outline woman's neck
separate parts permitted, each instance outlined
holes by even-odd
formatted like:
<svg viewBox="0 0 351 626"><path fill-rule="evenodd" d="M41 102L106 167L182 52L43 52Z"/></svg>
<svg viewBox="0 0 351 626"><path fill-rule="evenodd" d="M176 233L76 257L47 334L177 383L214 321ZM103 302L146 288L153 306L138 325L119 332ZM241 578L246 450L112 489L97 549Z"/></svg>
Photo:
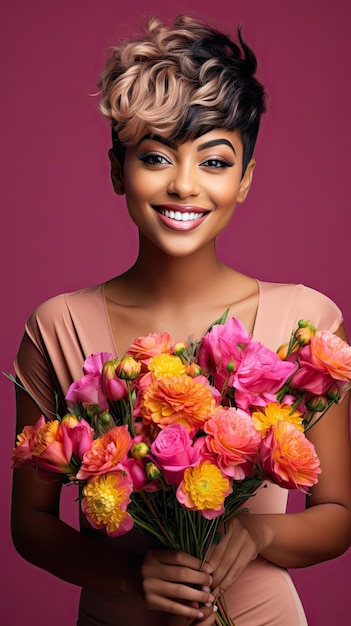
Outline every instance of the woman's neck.
<svg viewBox="0 0 351 626"><path fill-rule="evenodd" d="M157 298L157 302L178 300L181 295L183 302L197 294L203 294L211 290L214 286L223 276L224 265L217 259L214 242L190 255L177 257L168 255L158 248L146 244L140 247L138 258L132 268L127 272L128 280L137 285L141 288L143 301L148 296L153 299Z"/></svg>

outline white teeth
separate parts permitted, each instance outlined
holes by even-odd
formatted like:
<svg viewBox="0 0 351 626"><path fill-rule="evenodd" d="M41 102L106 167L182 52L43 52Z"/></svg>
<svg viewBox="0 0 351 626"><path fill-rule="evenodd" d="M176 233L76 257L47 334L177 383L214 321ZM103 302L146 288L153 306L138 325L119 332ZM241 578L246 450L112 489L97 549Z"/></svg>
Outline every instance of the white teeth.
<svg viewBox="0 0 351 626"><path fill-rule="evenodd" d="M179 211L167 210L162 210L159 212L165 216L165 217L176 220L177 221L181 221L185 222L190 221L201 218L205 215L205 213L185 212L183 213Z"/></svg>

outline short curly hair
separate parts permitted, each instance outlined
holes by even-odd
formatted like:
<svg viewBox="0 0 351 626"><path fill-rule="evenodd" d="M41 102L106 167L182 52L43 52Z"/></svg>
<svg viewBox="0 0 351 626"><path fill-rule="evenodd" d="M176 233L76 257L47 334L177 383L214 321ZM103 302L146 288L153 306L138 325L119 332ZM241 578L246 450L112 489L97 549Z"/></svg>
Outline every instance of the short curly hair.
<svg viewBox="0 0 351 626"><path fill-rule="evenodd" d="M102 113L112 120L112 137L114 153L123 162L125 147L136 144L146 133L164 134L171 140L181 143L198 137L216 128L240 131L244 147L243 174L252 156L258 133L261 115L265 110L265 93L263 85L254 77L257 66L255 55L242 39L240 27L238 31L239 46L224 34L207 25L186 16L178 16L171 26L165 26L159 18L150 18L145 31L139 39L129 40L111 49L112 53L100 77L98 85L102 95L100 106Z"/></svg>

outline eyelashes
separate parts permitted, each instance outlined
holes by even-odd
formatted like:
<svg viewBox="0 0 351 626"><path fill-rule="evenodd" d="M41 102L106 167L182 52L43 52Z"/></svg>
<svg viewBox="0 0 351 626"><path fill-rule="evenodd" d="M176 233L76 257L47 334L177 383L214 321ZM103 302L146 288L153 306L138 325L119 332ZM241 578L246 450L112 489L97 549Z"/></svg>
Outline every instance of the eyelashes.
<svg viewBox="0 0 351 626"><path fill-rule="evenodd" d="M171 161L164 156L156 152L149 152L145 153L139 153L137 156L138 160L139 160L146 165L152 166L167 165L172 165ZM200 166L208 168L214 170L219 170L229 168L234 166L234 163L225 159L212 157L205 160L200 163Z"/></svg>

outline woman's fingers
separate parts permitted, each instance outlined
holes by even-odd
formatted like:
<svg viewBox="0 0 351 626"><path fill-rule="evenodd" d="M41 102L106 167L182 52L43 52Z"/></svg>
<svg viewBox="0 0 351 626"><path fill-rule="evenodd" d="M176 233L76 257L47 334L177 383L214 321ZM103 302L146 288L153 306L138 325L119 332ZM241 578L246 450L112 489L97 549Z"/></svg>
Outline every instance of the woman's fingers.
<svg viewBox="0 0 351 626"><path fill-rule="evenodd" d="M211 605L215 599L210 590L212 579L210 573L211 569L210 565L205 566L205 571L200 571L201 564L200 560L185 553L166 551L150 551L147 555L141 568L144 595L148 608L176 614L192 619L202 619L205 615L203 609L196 605ZM206 615L209 607L205 607Z"/></svg>

